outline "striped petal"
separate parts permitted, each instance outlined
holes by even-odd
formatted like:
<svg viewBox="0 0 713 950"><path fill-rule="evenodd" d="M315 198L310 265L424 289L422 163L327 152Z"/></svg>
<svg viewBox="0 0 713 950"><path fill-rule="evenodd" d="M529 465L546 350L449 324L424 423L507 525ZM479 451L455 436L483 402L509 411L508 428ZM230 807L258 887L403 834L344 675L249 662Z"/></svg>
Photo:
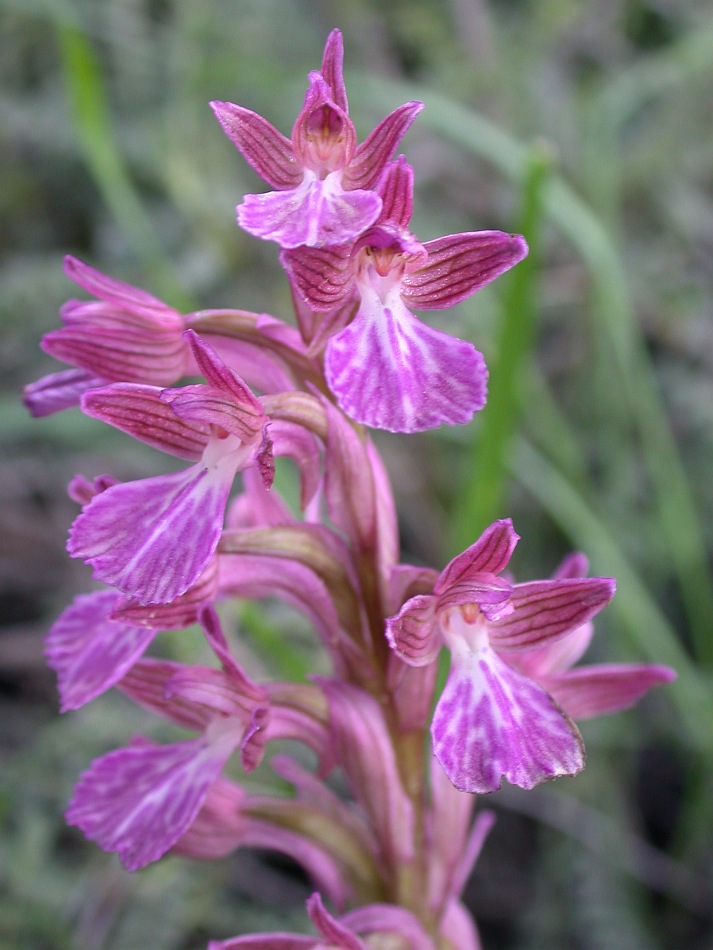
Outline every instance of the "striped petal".
<svg viewBox="0 0 713 950"><path fill-rule="evenodd" d="M217 780L241 733L231 719L221 719L211 724L202 738L165 746L142 743L113 752L97 760L81 778L66 814L68 823L79 827L89 839L96 841L104 850L117 852L128 871L137 870L161 857L188 829L197 815L211 785Z"/></svg>
<svg viewBox="0 0 713 950"><path fill-rule="evenodd" d="M445 688L436 708L431 729L435 754L453 784L462 791L482 794L498 790L504 777L512 784L528 789L557 776L574 774L584 768L584 751L581 738L576 727L544 689L510 668L488 645L473 650L463 641L452 645L453 657L451 671Z"/></svg>
<svg viewBox="0 0 713 950"><path fill-rule="evenodd" d="M220 538L226 503L240 457L241 444L235 453L213 447L211 442L201 462L184 471L116 485L97 495L77 518L71 530L68 550L72 556L82 558L94 568L94 576L144 604L168 603L181 595L196 581L211 559Z"/></svg>
<svg viewBox="0 0 713 950"><path fill-rule="evenodd" d="M396 432L414 432L434 428L442 424L465 424L486 402L487 372L482 356L471 344L435 330L420 322L405 306L396 287L382 299L362 283L362 301L354 321L330 340L326 349L325 371L328 383L342 409L352 418L366 425Z"/></svg>
<svg viewBox="0 0 713 950"><path fill-rule="evenodd" d="M46 639L45 654L50 666L57 673L62 712L77 709L114 685L142 655L155 635L156 630L111 620L111 613L125 600L117 591L98 591L87 595L81 595L67 608L53 625Z"/></svg>
<svg viewBox="0 0 713 950"><path fill-rule="evenodd" d="M325 246L346 244L352 241L375 221L381 209L381 200L374 192L362 190L345 191L341 183L342 171L333 172L320 180L313 172L305 171L304 179L298 187L286 191L246 196L237 209L239 225L249 233L266 240L274 240L284 248L295 248L301 246Z"/></svg>

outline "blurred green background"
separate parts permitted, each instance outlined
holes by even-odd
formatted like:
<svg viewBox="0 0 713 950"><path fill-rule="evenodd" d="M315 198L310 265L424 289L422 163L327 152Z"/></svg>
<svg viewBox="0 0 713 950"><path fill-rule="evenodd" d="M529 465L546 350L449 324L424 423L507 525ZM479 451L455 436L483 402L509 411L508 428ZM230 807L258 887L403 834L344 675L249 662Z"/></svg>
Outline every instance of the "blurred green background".
<svg viewBox="0 0 713 950"><path fill-rule="evenodd" d="M583 724L589 766L582 776L528 793L507 789L490 798L499 818L466 893L487 949L708 950L713 943L713 577L713 11L703 0L330 0L0 0L0 434L0 754L0 948L194 950L216 937L257 929L303 929L307 884L288 863L246 851L210 866L169 859L135 876L62 825L61 815L76 777L92 758L156 726L113 695L61 719L41 651L46 627L74 594L91 588L89 572L64 554L65 532L75 513L64 486L75 472L140 478L161 460L73 411L33 423L18 401L22 385L58 367L38 349L42 334L58 325L57 309L76 290L62 274L62 254L69 252L180 307L234 306L289 317L289 294L274 248L237 231L233 209L244 193L265 189L223 135L206 104L212 98L236 101L263 114L288 135L330 28L344 31L351 112L361 139L387 111L411 97L427 104L402 147L416 171L415 232L424 240L456 230L523 230L533 250L528 262L460 307L427 320L477 343L492 369L489 405L468 427L414 436L378 437L397 492L405 557L440 567L491 520L511 514L523 539L513 564L520 579L547 576L572 547L588 552L594 572L618 577L618 596L599 620L590 659L648 660L676 666L680 679L621 716ZM244 633L259 660L264 638L284 617L269 604L264 615L245 614Z"/></svg>

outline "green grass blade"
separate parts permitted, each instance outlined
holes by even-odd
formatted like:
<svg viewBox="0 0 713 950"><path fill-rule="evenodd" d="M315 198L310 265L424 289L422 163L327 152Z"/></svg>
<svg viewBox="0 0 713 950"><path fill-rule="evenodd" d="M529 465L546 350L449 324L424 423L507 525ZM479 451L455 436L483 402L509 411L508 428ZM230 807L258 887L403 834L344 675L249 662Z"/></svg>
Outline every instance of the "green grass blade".
<svg viewBox="0 0 713 950"><path fill-rule="evenodd" d="M56 31L68 98L85 161L102 197L137 257L152 275L157 291L176 307L191 309L177 274L166 258L151 221L137 193L123 159L111 120L107 91L100 62L90 42L82 31L58 24Z"/></svg>
<svg viewBox="0 0 713 950"><path fill-rule="evenodd" d="M544 183L550 167L549 152L535 145L528 156L528 168L524 183L521 218L514 230L523 234L529 243L529 255L508 276L503 302L499 337L490 366L488 402L481 415L481 424L478 438L474 441L471 464L466 467L475 474L470 483L464 486L457 497L451 520L453 527L451 554L462 550L499 515L507 478L507 456L517 429L522 407L523 378L527 361L535 336L534 330L537 308L537 278L542 217L541 206Z"/></svg>

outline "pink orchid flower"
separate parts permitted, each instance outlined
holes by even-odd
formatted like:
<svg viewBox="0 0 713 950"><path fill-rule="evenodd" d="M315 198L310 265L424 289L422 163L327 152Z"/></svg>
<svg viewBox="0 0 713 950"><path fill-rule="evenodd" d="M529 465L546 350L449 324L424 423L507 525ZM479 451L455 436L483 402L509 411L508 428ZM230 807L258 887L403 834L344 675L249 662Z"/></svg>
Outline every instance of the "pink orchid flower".
<svg viewBox="0 0 713 950"><path fill-rule="evenodd" d="M675 675L669 668L654 666L611 667L560 673L556 657L567 637L573 637L578 647L569 656L577 659L584 625L609 602L615 591L614 579L567 576L515 585L498 575L506 568L518 538L509 519L493 523L474 544L450 563L439 576L432 594L413 596L387 624L387 638L402 660L416 666L432 663L443 643L451 652L451 672L434 714L431 730L435 754L454 785L460 790L482 794L498 789L503 779L527 789L545 780L578 772L585 765L582 738L568 713L594 715L627 707L657 683L669 682Z"/></svg>
<svg viewBox="0 0 713 950"><path fill-rule="evenodd" d="M243 229L260 238L277 241L284 248L341 244L352 240L375 221L381 208L381 199L372 189L422 106L420 102L406 103L383 120L361 145L357 146L356 132L348 113L348 103L342 75L343 43L340 30L333 30L326 43L321 70L309 74L309 86L303 107L295 123L290 141L261 116L252 111L229 102L212 102L211 106L226 134L257 173L277 190L262 195L247 195L237 209L238 221Z"/></svg>

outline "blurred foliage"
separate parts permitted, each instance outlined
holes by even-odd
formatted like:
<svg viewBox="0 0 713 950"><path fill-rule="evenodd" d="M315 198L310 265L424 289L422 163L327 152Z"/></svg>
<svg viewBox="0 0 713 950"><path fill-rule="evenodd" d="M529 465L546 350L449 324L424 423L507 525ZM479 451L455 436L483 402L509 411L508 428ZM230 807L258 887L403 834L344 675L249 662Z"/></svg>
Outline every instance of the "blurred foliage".
<svg viewBox="0 0 713 950"><path fill-rule="evenodd" d="M347 82L354 122L361 136L404 98L423 98L427 107L404 143L418 182L413 228L424 240L455 230L522 228L534 251L530 262L454 310L428 319L477 343L492 369L491 401L469 427L410 437L378 437L396 488L406 557L439 566L493 518L511 514L523 539L514 562L520 578L545 576L573 546L588 551L594 572L618 576L618 597L598 622L595 659L668 661L679 670L679 681L622 716L584 725L590 764L582 777L528 794L506 790L491 798L500 816L467 892L488 948L701 948L710 948L713 863L713 585L710 568L713 545L713 147L713 15L704 0L448 0L335 0L329 4L278 0L0 0L0 363L1 375L0 554L0 748L7 759L0 780L0 948L202 948L209 937L263 928L301 929L307 885L292 867L248 852L208 867L170 859L133 877L61 824L73 780L92 758L152 726L116 696L58 720L51 678L42 665L41 636L53 616L91 580L62 550L72 512L63 487L75 471L137 477L158 464L153 455L74 413L32 422L18 403L19 387L53 368L37 345L74 289L61 273L61 254L69 252L178 306L236 306L289 317L289 294L274 249L237 231L233 209L244 193L264 188L221 133L206 104L211 98L240 101L288 133L329 29L338 24L345 34ZM270 604L263 614L243 609L239 621L259 663L287 618ZM288 618L298 650L308 649L308 631ZM189 633L177 649L193 649Z"/></svg>

